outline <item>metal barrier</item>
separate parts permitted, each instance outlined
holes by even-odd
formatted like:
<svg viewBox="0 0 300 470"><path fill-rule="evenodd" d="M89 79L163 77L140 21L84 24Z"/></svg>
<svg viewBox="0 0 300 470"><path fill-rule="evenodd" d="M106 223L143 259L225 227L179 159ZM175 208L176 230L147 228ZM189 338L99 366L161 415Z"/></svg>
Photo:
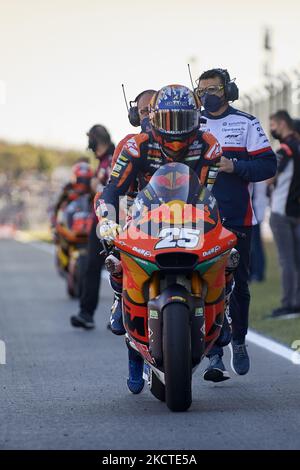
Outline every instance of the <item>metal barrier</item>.
<svg viewBox="0 0 300 470"><path fill-rule="evenodd" d="M300 118L300 70L296 69L289 73L282 73L276 76L271 77L263 83L261 87L252 90L248 93L242 94L239 100L235 104L238 109L258 117L265 131L268 129L269 117L270 115L280 109L287 110L293 118Z"/></svg>

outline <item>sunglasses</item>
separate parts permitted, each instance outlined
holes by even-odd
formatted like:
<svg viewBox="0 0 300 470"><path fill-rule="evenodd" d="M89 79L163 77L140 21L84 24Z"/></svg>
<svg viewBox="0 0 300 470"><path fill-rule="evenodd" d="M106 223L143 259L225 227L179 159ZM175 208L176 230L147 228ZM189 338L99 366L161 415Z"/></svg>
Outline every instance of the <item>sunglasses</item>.
<svg viewBox="0 0 300 470"><path fill-rule="evenodd" d="M206 88L198 88L196 91L199 97L201 97L205 94L214 95L224 89L224 85L217 85L213 86L213 85Z"/></svg>

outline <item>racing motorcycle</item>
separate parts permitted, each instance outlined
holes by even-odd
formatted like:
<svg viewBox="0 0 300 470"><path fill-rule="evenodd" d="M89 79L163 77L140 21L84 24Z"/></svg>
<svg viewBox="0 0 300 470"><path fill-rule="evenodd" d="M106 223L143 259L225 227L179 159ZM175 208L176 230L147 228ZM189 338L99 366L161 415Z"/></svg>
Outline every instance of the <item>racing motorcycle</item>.
<svg viewBox="0 0 300 470"><path fill-rule="evenodd" d="M84 273L87 263L87 250L88 236L92 226L93 221L90 206L90 196L86 194L62 207L58 212L55 228L56 255L55 256L57 269L60 275L66 279L67 291L70 297L75 298L79 298L82 292Z"/></svg>
<svg viewBox="0 0 300 470"><path fill-rule="evenodd" d="M225 269L232 250L236 242L236 236L222 225L216 201L212 194L201 184L197 175L192 169L181 163L170 163L163 166L156 171L145 188L138 193L132 207L131 220L115 240L113 249L118 251L123 271L123 320L126 331L126 339L130 346L140 353L149 369L149 384L151 392L158 400L165 401L171 411L186 411L192 403L192 375L219 336L224 317Z"/></svg>

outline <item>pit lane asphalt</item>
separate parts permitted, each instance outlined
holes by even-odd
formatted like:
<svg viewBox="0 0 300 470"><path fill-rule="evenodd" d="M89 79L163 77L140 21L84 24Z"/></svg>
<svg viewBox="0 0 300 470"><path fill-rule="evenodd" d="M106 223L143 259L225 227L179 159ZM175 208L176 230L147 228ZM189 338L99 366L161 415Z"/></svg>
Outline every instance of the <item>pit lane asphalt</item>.
<svg viewBox="0 0 300 470"><path fill-rule="evenodd" d="M300 449L300 367L257 346L248 344L252 363L250 374L239 378L231 372L231 380L217 385L202 381L203 364L193 376L193 404L187 413L173 414L146 389L138 396L131 395L126 389L127 365L127 352L123 338L112 335L106 328L112 296L106 281L102 282L101 301L96 314L97 328L93 331L76 330L70 326L69 317L78 311L78 303L67 298L64 282L55 272L53 256L30 245L10 240L0 240L0 339L6 342L6 365L0 365L0 449L202 449ZM224 359L229 368L229 355Z"/></svg>

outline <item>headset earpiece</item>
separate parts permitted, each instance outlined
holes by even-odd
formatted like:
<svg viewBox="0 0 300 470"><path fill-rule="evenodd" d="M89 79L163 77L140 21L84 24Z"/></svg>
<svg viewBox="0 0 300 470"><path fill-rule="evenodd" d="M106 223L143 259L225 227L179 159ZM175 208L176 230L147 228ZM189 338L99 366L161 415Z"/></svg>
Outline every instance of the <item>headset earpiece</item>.
<svg viewBox="0 0 300 470"><path fill-rule="evenodd" d="M231 81L227 84L226 89L226 97L228 101L234 101L238 100L239 96L239 91L238 87L234 81Z"/></svg>
<svg viewBox="0 0 300 470"><path fill-rule="evenodd" d="M133 105L131 103L136 103L136 101L132 102L130 101L130 107L128 111L128 118L131 125L135 127L139 127L140 125L140 117L138 111L137 104Z"/></svg>
<svg viewBox="0 0 300 470"><path fill-rule="evenodd" d="M138 102L142 96L146 93L158 93L154 90L150 89L149 90L145 90L138 94L134 101L129 101L130 107L128 111L128 118L131 125L135 127L139 127L141 124L140 117L138 111Z"/></svg>
<svg viewBox="0 0 300 470"><path fill-rule="evenodd" d="M239 90L234 80L231 80L230 77L229 72L225 69L220 69L220 68L215 71L221 76L224 83L224 88L225 96L227 101L233 101L238 100L239 96Z"/></svg>

